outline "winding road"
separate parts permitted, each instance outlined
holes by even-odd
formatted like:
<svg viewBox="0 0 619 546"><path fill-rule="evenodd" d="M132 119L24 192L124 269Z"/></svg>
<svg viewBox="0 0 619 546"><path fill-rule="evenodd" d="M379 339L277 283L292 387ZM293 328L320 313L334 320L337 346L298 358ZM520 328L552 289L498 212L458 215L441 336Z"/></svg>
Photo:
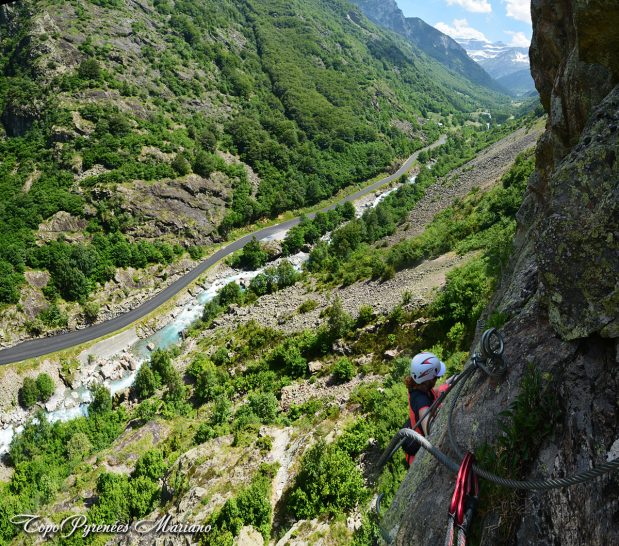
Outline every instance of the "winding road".
<svg viewBox="0 0 619 546"><path fill-rule="evenodd" d="M300 216L284 222L260 229L248 234L220 249L203 261L196 267L150 299L134 309L107 321L93 325L87 328L23 342L12 347L0 351L0 365L3 365L41 356L58 351L70 348L115 332L146 316L180 292L212 266L235 251L240 249L254 237L259 240L266 238L280 231L289 229L300 222ZM445 143L447 139L447 135L443 135L432 144L412 154L396 172L345 197L338 202L320 209L320 212L326 212L345 202L352 202L395 180L407 172L422 151L432 149ZM310 218L316 216L315 212L305 215Z"/></svg>

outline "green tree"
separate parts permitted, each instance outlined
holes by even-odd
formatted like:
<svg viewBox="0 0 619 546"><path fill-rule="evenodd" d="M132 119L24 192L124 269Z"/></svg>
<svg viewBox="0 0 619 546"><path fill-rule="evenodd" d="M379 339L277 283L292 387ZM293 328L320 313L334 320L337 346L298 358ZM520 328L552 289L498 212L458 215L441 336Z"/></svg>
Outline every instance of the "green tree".
<svg viewBox="0 0 619 546"><path fill-rule="evenodd" d="M198 142L201 147L206 151L211 153L215 151L217 146L217 142L218 138L214 130L210 128L206 128L201 131L198 136Z"/></svg>
<svg viewBox="0 0 619 546"><path fill-rule="evenodd" d="M144 363L139 369L133 386L139 399L143 399L151 397L156 391L160 387L160 383L148 363Z"/></svg>
<svg viewBox="0 0 619 546"><path fill-rule="evenodd" d="M219 303L222 307L227 308L232 304L238 303L242 301L243 294L239 285L234 282L230 282L219 290L217 298L218 296Z"/></svg>
<svg viewBox="0 0 619 546"><path fill-rule="evenodd" d="M150 449L141 456L136 463L134 470L132 474L132 478L145 477L151 480L156 481L163 477L167 469L167 465L164 458L162 450L157 449Z"/></svg>
<svg viewBox="0 0 619 546"><path fill-rule="evenodd" d="M268 253L264 250L259 242L258 242L254 236L251 241L245 245L238 259L238 265L246 270L255 270L265 265L269 257Z"/></svg>
<svg viewBox="0 0 619 546"><path fill-rule="evenodd" d="M301 226L295 226L289 230L282 244L282 250L285 256L289 256L298 253L301 249L305 243L304 231Z"/></svg>
<svg viewBox="0 0 619 546"><path fill-rule="evenodd" d="M344 309L340 298L338 297L331 306L326 309L325 313L328 318L327 324L330 337L335 340L344 337L348 334L353 323L352 319L348 313Z"/></svg>
<svg viewBox="0 0 619 546"><path fill-rule="evenodd" d="M218 157L212 153L201 150L196 155L194 159L193 166L194 172L206 178L207 178L214 172L220 169L220 162Z"/></svg>
<svg viewBox="0 0 619 546"><path fill-rule="evenodd" d="M37 376L36 381L36 386L38 390L38 396L41 401L46 402L50 399L54 392L55 386L53 381L50 376L46 373L42 373Z"/></svg>
<svg viewBox="0 0 619 546"><path fill-rule="evenodd" d="M81 79L86 80L93 80L97 81L101 79L102 73L101 68L97 60L93 58L88 58L81 62L78 68L78 74Z"/></svg>
<svg viewBox="0 0 619 546"><path fill-rule="evenodd" d="M273 423L276 417L278 409L278 402L273 393L252 393L249 397L249 406L252 412L259 417L263 423Z"/></svg>
<svg viewBox="0 0 619 546"><path fill-rule="evenodd" d="M366 493L361 473L349 456L334 444L327 445L322 441L311 447L303 457L301 464L301 469L295 481L290 497L289 509L296 518L310 519L323 514L336 515L353 508L366 497Z"/></svg>
<svg viewBox="0 0 619 546"><path fill-rule="evenodd" d="M295 284L300 277L300 274L296 270L292 264L288 260L284 260L277 266L277 285L278 289L282 289Z"/></svg>
<svg viewBox="0 0 619 546"><path fill-rule="evenodd" d="M36 381L30 377L26 377L21 388L19 389L18 394L18 398L20 405L27 409L33 406L37 402L39 397L39 393Z"/></svg>
<svg viewBox="0 0 619 546"><path fill-rule="evenodd" d="M83 432L76 432L71 437L68 442L66 447L67 455L70 461L81 461L89 454L92 449L92 444L87 434Z"/></svg>
<svg viewBox="0 0 619 546"><path fill-rule="evenodd" d="M156 349L151 355L150 366L158 382L158 386L162 383L167 384L175 371L172 364L172 359L169 352L161 349Z"/></svg>
<svg viewBox="0 0 619 546"><path fill-rule="evenodd" d="M112 410L112 400L110 392L104 385L96 385L92 392L93 400L90 406L89 411L93 414L105 415Z"/></svg>

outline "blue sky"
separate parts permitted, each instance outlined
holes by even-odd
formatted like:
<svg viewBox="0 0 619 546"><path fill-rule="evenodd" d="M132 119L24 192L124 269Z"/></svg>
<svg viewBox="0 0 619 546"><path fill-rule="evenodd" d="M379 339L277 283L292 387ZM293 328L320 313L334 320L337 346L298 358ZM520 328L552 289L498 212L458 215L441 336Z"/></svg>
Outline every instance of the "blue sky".
<svg viewBox="0 0 619 546"><path fill-rule="evenodd" d="M455 38L485 38L492 42L500 41L511 45L528 47L532 32L530 20L530 0L395 0L407 17L418 17L447 34Z"/></svg>

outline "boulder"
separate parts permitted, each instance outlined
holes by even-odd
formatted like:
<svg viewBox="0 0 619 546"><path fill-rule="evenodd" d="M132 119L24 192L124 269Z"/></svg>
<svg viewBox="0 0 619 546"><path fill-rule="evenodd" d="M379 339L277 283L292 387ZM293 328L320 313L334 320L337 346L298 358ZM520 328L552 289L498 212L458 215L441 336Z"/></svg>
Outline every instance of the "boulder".
<svg viewBox="0 0 619 546"><path fill-rule="evenodd" d="M386 360L392 360L396 358L397 358L400 353L401 352L397 349L389 349L391 350L386 350L383 355Z"/></svg>
<svg viewBox="0 0 619 546"><path fill-rule="evenodd" d="M235 543L238 546L264 546L264 539L260 533L257 530L250 526L245 526L241 528L238 538Z"/></svg>

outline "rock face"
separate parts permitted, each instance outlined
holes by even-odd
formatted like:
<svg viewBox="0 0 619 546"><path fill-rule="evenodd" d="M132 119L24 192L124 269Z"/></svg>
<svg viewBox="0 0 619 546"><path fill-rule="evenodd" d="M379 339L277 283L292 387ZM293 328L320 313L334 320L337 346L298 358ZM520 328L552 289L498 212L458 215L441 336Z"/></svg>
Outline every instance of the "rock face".
<svg viewBox="0 0 619 546"><path fill-rule="evenodd" d="M512 264L486 314L499 309L511 317L502 329L506 340L507 376L499 381L478 375L467 384L454 412L454 428L460 446L473 450L485 442L492 445L500 434L496 414L508 408L518 394L525 370L531 365L548 378L550 391L558 406L557 423L533 459L528 476L534 478L569 476L616 457L619 422L617 407L619 388L619 299L616 288L619 269L618 220L619 176L617 128L619 124L619 34L619 6L615 0L532 0L534 34L530 53L534 80L548 115L547 131L537 147L537 168L518 216L519 224ZM481 544L555 545L560 544L605 545L619 543L618 474L605 475L592 483L546 492L527 492L509 509L519 514L506 529L501 506L492 507L482 520ZM425 452L418 456L383 521L397 544L438 544L445 537L445 513L453 488L454 476ZM440 412L431 440L438 448L451 453L446 430L447 412Z"/></svg>

